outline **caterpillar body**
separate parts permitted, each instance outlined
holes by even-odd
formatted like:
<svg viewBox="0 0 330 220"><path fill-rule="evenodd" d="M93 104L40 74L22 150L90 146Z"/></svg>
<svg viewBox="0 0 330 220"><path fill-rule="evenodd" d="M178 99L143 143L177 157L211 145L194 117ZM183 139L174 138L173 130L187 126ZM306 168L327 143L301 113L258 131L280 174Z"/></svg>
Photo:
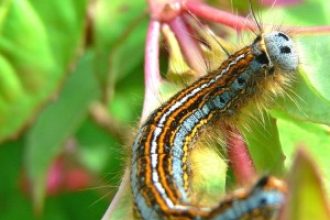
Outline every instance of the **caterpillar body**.
<svg viewBox="0 0 330 220"><path fill-rule="evenodd" d="M265 177L261 179L249 190L223 200L213 207L205 207L193 203L189 196L189 156L195 140L212 123L225 121L229 118L239 115L242 111L253 99L257 100L273 95L273 90L282 91L292 78L298 65L298 56L293 42L289 36L284 33L275 31L269 33L259 34L252 43L229 56L218 69L201 78L178 93L151 114L147 120L140 128L133 144L133 151L131 165L131 186L135 206L139 217L145 220L182 219L206 220L271 219L276 215L278 210L284 202L285 196L282 183L274 177Z"/></svg>

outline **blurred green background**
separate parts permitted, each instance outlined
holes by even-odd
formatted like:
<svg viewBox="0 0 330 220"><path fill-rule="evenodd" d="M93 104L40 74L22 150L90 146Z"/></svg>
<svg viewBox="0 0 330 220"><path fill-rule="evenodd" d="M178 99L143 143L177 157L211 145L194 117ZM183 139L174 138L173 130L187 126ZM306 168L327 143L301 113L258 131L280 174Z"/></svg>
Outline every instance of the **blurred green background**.
<svg viewBox="0 0 330 220"><path fill-rule="evenodd" d="M145 38L148 19L146 2L142 0L125 1L115 0L75 0L55 1L33 0L0 0L0 198L0 219L100 219L108 206L120 182L120 178L129 158L129 145L133 132L137 126L142 107L144 89L143 80L143 62ZM257 129L259 133L249 133L246 137L259 170L270 170L278 168L268 167L272 161L264 157L280 154L272 149L260 150L260 146L281 146L287 158L286 165L290 165L294 150L298 144L305 145L315 157L324 174L326 185L330 185L330 175L328 159L330 155L330 90L328 82L330 78L329 65L330 43L328 35L296 37L307 63L303 63L294 91L300 98L295 98L299 105L289 100L280 100L271 115L277 119L277 124L272 120L263 127ZM295 6L258 11L266 21L271 21L275 15L289 25L326 25L330 23L330 6L327 1L311 0ZM234 1L233 6L244 13L249 7L245 1ZM231 10L229 2L210 1L211 4ZM266 140L268 135L275 138Z"/></svg>
<svg viewBox="0 0 330 220"><path fill-rule="evenodd" d="M98 1L76 0L54 1L32 0L5 0L0 2L0 137L1 143L0 149L0 219L100 219L109 204L119 182L127 161L129 150L124 150L125 136L130 135L130 127L135 128L140 114L143 97L143 64L144 40L147 22L146 5L144 1L133 1L127 4L120 1ZM102 119L104 113L111 118Z"/></svg>

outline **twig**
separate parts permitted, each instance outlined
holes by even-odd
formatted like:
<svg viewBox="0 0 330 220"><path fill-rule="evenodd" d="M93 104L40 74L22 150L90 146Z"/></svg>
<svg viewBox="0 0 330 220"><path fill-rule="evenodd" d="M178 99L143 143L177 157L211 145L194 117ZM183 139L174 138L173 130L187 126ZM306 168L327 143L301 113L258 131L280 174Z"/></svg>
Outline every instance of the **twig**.
<svg viewBox="0 0 330 220"><path fill-rule="evenodd" d="M109 133L116 138L119 142L121 145L127 144L128 136L129 132L129 128L123 124L120 123L110 115L109 114L106 108L103 103L95 103L91 108L90 113L95 122L101 126Z"/></svg>

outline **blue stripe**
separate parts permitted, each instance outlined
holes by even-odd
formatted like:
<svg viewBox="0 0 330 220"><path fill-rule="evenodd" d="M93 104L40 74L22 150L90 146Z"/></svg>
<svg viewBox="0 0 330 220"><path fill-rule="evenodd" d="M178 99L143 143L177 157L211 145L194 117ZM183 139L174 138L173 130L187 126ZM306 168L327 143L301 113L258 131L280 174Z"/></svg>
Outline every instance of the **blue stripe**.
<svg viewBox="0 0 330 220"><path fill-rule="evenodd" d="M235 220L239 219L244 215L253 211L253 210L260 209L268 207L272 207L274 211L274 215L276 210L275 207L278 207L283 204L284 200L284 196L283 193L276 191L267 191L259 190L259 191L250 196L245 200L238 201L234 201L231 208L220 215L213 218L211 219L214 220Z"/></svg>
<svg viewBox="0 0 330 220"><path fill-rule="evenodd" d="M135 198L135 202L137 206L138 210L144 219L150 219L157 220L161 220L161 219L157 214L155 211L155 207L149 207L146 203L145 199L141 194L139 191L143 186L140 185L141 181L140 181L136 178L140 178L137 173L138 169L138 163L136 162L132 164L131 177L131 186L134 198Z"/></svg>

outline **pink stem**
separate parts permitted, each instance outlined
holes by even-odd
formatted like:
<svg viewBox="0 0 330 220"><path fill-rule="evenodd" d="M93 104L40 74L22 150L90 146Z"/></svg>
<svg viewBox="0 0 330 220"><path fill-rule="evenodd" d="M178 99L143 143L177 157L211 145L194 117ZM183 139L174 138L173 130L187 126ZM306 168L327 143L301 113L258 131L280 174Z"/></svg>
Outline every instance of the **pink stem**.
<svg viewBox="0 0 330 220"><path fill-rule="evenodd" d="M239 16L233 14L228 12L213 8L205 4L192 1L187 1L184 5L187 11L189 11L194 14L198 16L207 20L223 24L238 30L243 30L250 29L254 30L257 28L256 23L246 18ZM330 33L330 26L316 26L314 27L285 27L293 34L309 34Z"/></svg>
<svg viewBox="0 0 330 220"><path fill-rule="evenodd" d="M145 75L145 96L142 115L140 124L145 120L154 106L158 101L158 90L160 85L161 79L159 68L159 47L160 27L160 23L157 21L151 20L149 24L146 41L145 56L145 67L144 71ZM109 220L113 214L114 210L116 210L121 200L126 192L129 185L129 169L126 169L118 190L115 195L111 203L106 212L102 218L102 220Z"/></svg>
<svg viewBox="0 0 330 220"><path fill-rule="evenodd" d="M224 25L226 25L237 30L243 30L250 29L255 30L257 27L255 23L249 19L239 16L233 14L228 12L213 8L205 4L196 2L194 1L187 1L184 6L185 6L186 10L206 20L215 22L220 23Z"/></svg>
<svg viewBox="0 0 330 220"><path fill-rule="evenodd" d="M330 26L315 26L311 27L286 27L284 28L288 29L291 34L296 35L309 34L307 35L318 34L322 34L322 33L326 34L330 33Z"/></svg>
<svg viewBox="0 0 330 220"><path fill-rule="evenodd" d="M205 74L207 70L203 57L199 48L196 42L191 36L190 32L185 24L183 19L179 16L176 17L176 18L172 20L169 24L171 28L175 34L178 41L189 64L193 69L197 71L198 75L200 76Z"/></svg>
<svg viewBox="0 0 330 220"><path fill-rule="evenodd" d="M182 0L147 0L149 8L149 13L152 19L164 22L167 22L171 20L177 16L181 13L181 10Z"/></svg>
<svg viewBox="0 0 330 220"><path fill-rule="evenodd" d="M242 185L246 185L250 183L254 179L256 175L256 171L253 162L251 158L247 147L241 135L237 130L230 127L229 127L227 131L227 141L228 157L235 177L238 184Z"/></svg>
<svg viewBox="0 0 330 220"><path fill-rule="evenodd" d="M301 4L304 1L302 0L275 0L277 1L271 0L260 0L259 2L263 5L268 6L272 6L270 7L277 6L285 6Z"/></svg>
<svg viewBox="0 0 330 220"><path fill-rule="evenodd" d="M159 69L159 49L160 27L161 25L159 21L151 20L149 24L146 40L145 55L145 63L144 67L145 81L145 92L143 108L142 116L141 121L144 121L150 113L151 110L158 104L159 98L158 94L159 88L161 81L161 77Z"/></svg>

